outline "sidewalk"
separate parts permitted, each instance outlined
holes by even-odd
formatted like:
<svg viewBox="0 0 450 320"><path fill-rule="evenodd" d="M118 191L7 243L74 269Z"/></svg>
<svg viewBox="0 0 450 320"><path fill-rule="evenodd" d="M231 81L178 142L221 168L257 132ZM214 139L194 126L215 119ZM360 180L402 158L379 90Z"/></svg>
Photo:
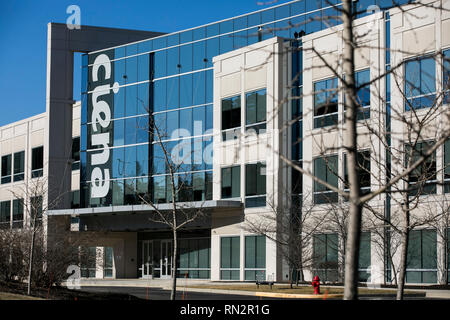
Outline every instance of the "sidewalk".
<svg viewBox="0 0 450 320"><path fill-rule="evenodd" d="M228 290L225 287L231 283L217 282L213 282L209 280L185 279L177 279L177 291L211 293L240 295L282 298L314 298L318 299L327 298L342 298L343 294L337 294L321 295L299 294L246 291L236 290ZM87 287L91 286L100 287L139 287L160 288L164 290L171 290L172 283L172 279L81 279L80 282L81 287ZM450 290L426 289L405 289L405 292L419 292L425 294L425 298L450 299ZM189 286L200 286L202 285L208 286L209 285L219 286L223 285L224 289L197 288L193 288ZM385 288L375 289L372 290L394 290L396 289ZM337 288L340 286L332 286L328 286Z"/></svg>

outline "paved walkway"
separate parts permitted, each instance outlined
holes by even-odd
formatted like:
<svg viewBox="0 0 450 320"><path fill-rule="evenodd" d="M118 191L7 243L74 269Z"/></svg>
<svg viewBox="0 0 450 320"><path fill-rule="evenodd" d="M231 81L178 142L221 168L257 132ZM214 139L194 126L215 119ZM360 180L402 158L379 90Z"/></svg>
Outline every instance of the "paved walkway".
<svg viewBox="0 0 450 320"><path fill-rule="evenodd" d="M265 292L243 291L222 289L196 288L189 288L189 286L198 285L208 285L213 284L216 286L222 285L225 287L231 284L226 282L212 282L209 280L185 279L177 279L177 291L183 291L209 293L241 295L260 296L279 298L312 298L310 297L317 298L317 296L293 294L285 294ZM139 287L160 288L164 290L171 290L172 279L81 279L80 287ZM405 289L405 291L424 292L427 298L450 299L450 290L422 289ZM339 298L343 295L337 295L333 298ZM384 290L388 288L380 288ZM330 294L328 298L332 298ZM338 287L336 286L328 286L331 287Z"/></svg>

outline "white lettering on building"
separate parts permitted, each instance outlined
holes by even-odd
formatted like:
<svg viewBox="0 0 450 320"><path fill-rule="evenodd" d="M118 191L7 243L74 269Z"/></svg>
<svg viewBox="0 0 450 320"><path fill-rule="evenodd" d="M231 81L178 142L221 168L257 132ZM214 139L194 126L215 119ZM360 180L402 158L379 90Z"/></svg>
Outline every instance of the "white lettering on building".
<svg viewBox="0 0 450 320"><path fill-rule="evenodd" d="M110 141L110 132L102 132L101 128L107 129L111 122L111 110L109 104L103 100L99 101L99 97L111 94L111 89L116 94L119 90L119 85L116 81L112 87L108 84L95 87L92 94L92 131L91 140L92 146L100 146L103 152L92 154L91 159L92 172L91 173L91 198L100 198L104 197L108 194L110 187L110 169L98 167L107 163L110 157L109 143ZM111 62L109 58L106 54L100 54L95 60L92 69L92 78L94 83L99 81L99 71L102 66L105 77L102 81L107 80L111 78Z"/></svg>

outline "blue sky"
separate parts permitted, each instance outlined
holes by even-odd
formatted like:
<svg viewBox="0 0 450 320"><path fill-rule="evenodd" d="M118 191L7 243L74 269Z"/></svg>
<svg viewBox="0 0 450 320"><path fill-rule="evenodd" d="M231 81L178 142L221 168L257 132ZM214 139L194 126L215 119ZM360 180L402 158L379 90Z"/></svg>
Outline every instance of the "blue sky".
<svg viewBox="0 0 450 320"><path fill-rule="evenodd" d="M86 0L80 1L52 0L1 0L0 5L0 37L1 41L0 54L0 126L37 114L45 112L46 78L46 58L47 23L52 22L65 23L69 15L65 12L68 6L74 4L79 6L81 10L81 24L86 25L166 32L172 32L193 27L287 2L289 0L229 0L225 1L209 0L197 0L193 1L171 0L162 1L148 0ZM79 72L75 79L76 83L75 90L80 91ZM78 56L75 63L81 63ZM80 97L77 92L75 98Z"/></svg>

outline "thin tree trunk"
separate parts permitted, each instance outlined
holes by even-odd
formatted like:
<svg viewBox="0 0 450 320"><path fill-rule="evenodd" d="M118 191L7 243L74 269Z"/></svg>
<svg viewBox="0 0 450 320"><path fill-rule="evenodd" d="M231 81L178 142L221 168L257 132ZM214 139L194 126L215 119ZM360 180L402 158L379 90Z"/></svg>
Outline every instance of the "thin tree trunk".
<svg viewBox="0 0 450 320"><path fill-rule="evenodd" d="M177 276L176 278L177 268L177 231L175 228L173 231L173 241L174 239L173 248L173 258L172 265L173 269L172 276L172 283L171 300L175 300L176 298L176 284Z"/></svg>
<svg viewBox="0 0 450 320"><path fill-rule="evenodd" d="M32 277L33 255L34 249L35 235L35 231L33 228L32 233L32 235L30 247L30 254L29 263L28 278L27 291L27 295L31 296L31 285Z"/></svg>
<svg viewBox="0 0 450 320"><path fill-rule="evenodd" d="M357 106L355 98L356 94L354 70L354 42L352 21L353 19L352 4L352 0L344 0L342 17L343 23L343 38L345 47L343 53L343 70L346 76L345 79L346 84L345 89L346 125L346 138L344 144L346 148L350 195L349 204L349 223L348 227L345 259L344 300L350 300L357 299L357 277L359 254L359 249L362 208L360 202L360 186L357 163L357 139L356 124Z"/></svg>
<svg viewBox="0 0 450 320"><path fill-rule="evenodd" d="M402 234L401 236L402 238L401 254L399 272L396 300L403 300L404 292L404 288L406 275L407 261L407 253L409 240L410 222L410 216L409 196L407 193L404 197L403 211L404 217L404 224ZM407 179L407 185L409 185L409 179Z"/></svg>
<svg viewBox="0 0 450 320"><path fill-rule="evenodd" d="M402 239L401 256L399 272L397 291L396 298L398 300L403 300L404 294L404 287L406 275L407 259L407 251L409 239L408 231L407 227L402 234Z"/></svg>

